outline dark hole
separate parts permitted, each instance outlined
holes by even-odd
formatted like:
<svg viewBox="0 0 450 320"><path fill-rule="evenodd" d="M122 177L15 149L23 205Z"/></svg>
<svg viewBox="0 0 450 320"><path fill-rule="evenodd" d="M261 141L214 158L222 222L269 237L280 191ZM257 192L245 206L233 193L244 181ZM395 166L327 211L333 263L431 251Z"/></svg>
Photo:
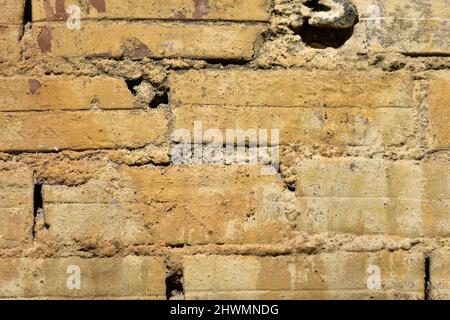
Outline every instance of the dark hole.
<svg viewBox="0 0 450 320"><path fill-rule="evenodd" d="M327 6L319 3L318 4L318 0L310 0L306 2L305 1L304 5L310 8L314 11L316 12L323 11L329 11L332 9Z"/></svg>
<svg viewBox="0 0 450 320"><path fill-rule="evenodd" d="M178 270L174 272L174 273L167 277L165 282L166 284L166 296L167 300L177 295L184 295L183 278L183 274L182 270Z"/></svg>
<svg viewBox="0 0 450 320"><path fill-rule="evenodd" d="M295 184L287 184L287 187L289 191L294 192L296 191L296 187Z"/></svg>
<svg viewBox="0 0 450 320"><path fill-rule="evenodd" d="M150 107L152 108L156 108L162 104L169 104L169 93L168 95L169 90L164 90L163 92L156 95L154 99L150 102Z"/></svg>
<svg viewBox="0 0 450 320"><path fill-rule="evenodd" d="M39 209L43 209L43 205L42 188L42 184L35 184L34 186L33 199L33 208L34 220L32 234L33 234L33 238L35 238L35 224L39 211Z"/></svg>
<svg viewBox="0 0 450 320"><path fill-rule="evenodd" d="M42 209L43 207L42 188L42 184L35 184L34 189L34 212L37 214L38 209Z"/></svg>
<svg viewBox="0 0 450 320"><path fill-rule="evenodd" d="M338 48L344 45L353 35L354 27L349 28L345 29L341 29L321 28L312 26L306 21L298 30L294 30L295 34L299 35L304 43L310 47L317 49L324 49L329 47L334 48Z"/></svg>
<svg viewBox="0 0 450 320"><path fill-rule="evenodd" d="M209 64L219 65L226 67L224 66L235 65L241 65L243 66L248 64L248 61L244 60L236 59L205 59L205 61Z"/></svg>
<svg viewBox="0 0 450 320"><path fill-rule="evenodd" d="M424 298L425 300L429 300L430 298L431 283L430 268L431 264L431 260L429 256L426 256L425 259L425 277L424 282L425 280L425 284L424 289L425 287Z"/></svg>
<svg viewBox="0 0 450 320"><path fill-rule="evenodd" d="M25 3L23 21L23 23L24 27L27 23L31 23L32 21L32 0L26 0Z"/></svg>
<svg viewBox="0 0 450 320"><path fill-rule="evenodd" d="M22 26L20 35L20 39L21 41L25 33L25 26L29 23L30 23L30 27L31 29L32 15L32 0L26 0L25 3L24 9L23 16Z"/></svg>
<svg viewBox="0 0 450 320"><path fill-rule="evenodd" d="M185 246L185 244L183 243L179 243L175 244L171 244L167 246L170 246L170 248L184 248Z"/></svg>
<svg viewBox="0 0 450 320"><path fill-rule="evenodd" d="M138 94L137 93L135 87L140 85L142 81L142 79L138 78L140 79L125 80L125 81L130 92L134 95Z"/></svg>

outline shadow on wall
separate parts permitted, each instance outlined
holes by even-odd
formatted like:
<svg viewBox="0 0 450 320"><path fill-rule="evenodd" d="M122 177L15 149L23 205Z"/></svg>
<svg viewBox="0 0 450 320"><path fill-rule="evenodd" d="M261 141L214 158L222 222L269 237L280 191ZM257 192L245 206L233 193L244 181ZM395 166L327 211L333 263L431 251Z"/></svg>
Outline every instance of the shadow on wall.
<svg viewBox="0 0 450 320"><path fill-rule="evenodd" d="M349 0L311 0L304 3L310 10L310 15L300 28L293 30L295 34L300 36L302 40L307 46L318 49L333 48L338 48L344 45L352 36L354 31L354 27L359 21L358 12L356 6Z"/></svg>

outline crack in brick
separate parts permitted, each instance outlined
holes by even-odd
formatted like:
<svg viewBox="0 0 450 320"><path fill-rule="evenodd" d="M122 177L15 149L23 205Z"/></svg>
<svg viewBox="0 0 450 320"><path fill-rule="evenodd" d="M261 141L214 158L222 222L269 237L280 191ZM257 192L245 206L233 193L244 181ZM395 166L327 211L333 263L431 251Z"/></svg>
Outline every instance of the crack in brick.
<svg viewBox="0 0 450 320"><path fill-rule="evenodd" d="M39 218L40 211L43 209L42 185L43 184L36 184L34 185L33 196L33 213L34 219L33 218L32 236L34 240L36 236L36 222Z"/></svg>
<svg viewBox="0 0 450 320"><path fill-rule="evenodd" d="M426 256L425 258L424 267L425 271L424 284L424 300L430 300L431 284L431 276L430 272L431 264L431 260L430 256Z"/></svg>
<svg viewBox="0 0 450 320"><path fill-rule="evenodd" d="M26 0L25 2L24 9L23 22L23 26L25 26L27 24L32 22L32 0Z"/></svg>

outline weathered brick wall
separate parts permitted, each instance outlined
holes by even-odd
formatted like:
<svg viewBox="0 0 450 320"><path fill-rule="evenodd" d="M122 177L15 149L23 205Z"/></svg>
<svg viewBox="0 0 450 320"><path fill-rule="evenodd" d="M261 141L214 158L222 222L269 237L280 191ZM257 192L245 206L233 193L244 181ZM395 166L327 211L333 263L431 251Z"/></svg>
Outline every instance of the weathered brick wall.
<svg viewBox="0 0 450 320"><path fill-rule="evenodd" d="M0 298L99 298L188 299L211 298L290 299L450 299L450 4L448 0L93 0L0 0Z"/></svg>

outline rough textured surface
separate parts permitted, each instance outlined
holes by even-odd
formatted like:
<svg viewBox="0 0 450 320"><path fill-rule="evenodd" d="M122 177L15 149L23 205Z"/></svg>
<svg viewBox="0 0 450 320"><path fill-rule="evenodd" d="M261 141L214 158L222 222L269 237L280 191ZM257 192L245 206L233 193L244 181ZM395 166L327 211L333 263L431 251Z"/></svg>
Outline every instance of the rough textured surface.
<svg viewBox="0 0 450 320"><path fill-rule="evenodd" d="M0 0L0 248L0 299L23 299L87 298L92 299L450 299L450 67L449 30L450 8L448 0L105 0Z"/></svg>
<svg viewBox="0 0 450 320"><path fill-rule="evenodd" d="M407 298L418 299L422 298L424 285L421 276L424 272L421 254L389 253L330 253L311 256L280 257L204 256L184 257L185 280L186 298L223 298L232 297L258 299L286 299L305 298L324 299L336 297L348 299L360 297L366 297L391 299L396 298ZM367 289L367 266L381 263L381 270L383 277L382 290L373 292ZM344 275L342 269L347 271Z"/></svg>
<svg viewBox="0 0 450 320"><path fill-rule="evenodd" d="M269 11L270 1L264 0L253 0L247 1L225 0L206 1L178 0L153 1L139 0L99 0L95 1L69 0L65 1L66 6L75 5L81 6L82 19L101 19L105 18L112 19L154 19L193 20L213 20L254 21L268 21L270 17ZM32 0L35 8L33 12L33 21L52 20L57 20L62 18L56 16L56 12L47 8L53 8L57 9L56 4L59 0Z"/></svg>

